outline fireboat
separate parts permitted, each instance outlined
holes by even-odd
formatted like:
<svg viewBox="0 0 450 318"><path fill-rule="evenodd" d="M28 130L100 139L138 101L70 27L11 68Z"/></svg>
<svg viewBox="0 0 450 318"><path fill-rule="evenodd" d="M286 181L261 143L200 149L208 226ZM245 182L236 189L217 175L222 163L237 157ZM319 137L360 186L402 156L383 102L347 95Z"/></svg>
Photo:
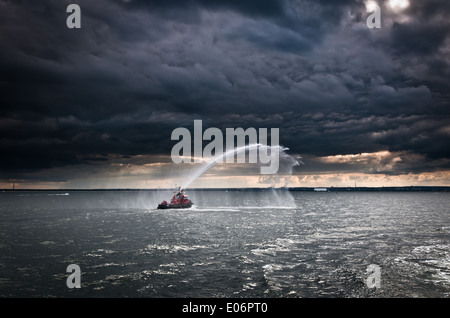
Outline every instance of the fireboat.
<svg viewBox="0 0 450 318"><path fill-rule="evenodd" d="M157 208L160 209L174 209L191 208L193 204L193 202L189 200L188 196L185 192L185 191L179 187L174 192L170 202L169 204L165 199L163 202L159 204Z"/></svg>

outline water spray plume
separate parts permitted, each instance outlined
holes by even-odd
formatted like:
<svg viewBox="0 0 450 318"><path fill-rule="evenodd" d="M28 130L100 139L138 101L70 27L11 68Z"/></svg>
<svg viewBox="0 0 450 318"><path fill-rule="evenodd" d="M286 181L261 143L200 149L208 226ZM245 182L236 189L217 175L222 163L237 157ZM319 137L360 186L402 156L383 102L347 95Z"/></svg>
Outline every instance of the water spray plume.
<svg viewBox="0 0 450 318"><path fill-rule="evenodd" d="M289 155L284 152L290 149L278 145L276 146L269 146L257 143L259 144L252 144L236 148L225 152L221 155L212 157L209 162L206 163L206 165L195 171L187 181L183 184L182 188L185 189L189 187L195 180L217 164L223 162L226 158L237 155L243 152L248 151L259 149L274 151L278 151L281 160L282 159L284 164L281 168L285 170L284 173L291 175L293 167L300 164L299 159Z"/></svg>

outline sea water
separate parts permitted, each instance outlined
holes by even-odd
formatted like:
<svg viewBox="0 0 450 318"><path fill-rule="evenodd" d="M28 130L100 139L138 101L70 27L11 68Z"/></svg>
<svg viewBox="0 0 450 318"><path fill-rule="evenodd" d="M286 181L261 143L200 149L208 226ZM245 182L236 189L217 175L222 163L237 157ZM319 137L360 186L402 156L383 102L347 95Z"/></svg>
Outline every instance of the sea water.
<svg viewBox="0 0 450 318"><path fill-rule="evenodd" d="M162 191L130 191L0 192L0 297L299 297L450 297L450 193L414 192L290 192L285 190L251 191L198 191L190 190L189 195L195 204L193 208L182 210L157 210L156 205L171 193ZM77 264L81 271L81 288L68 288L66 268L71 264ZM380 267L380 288L369 288L366 282L368 266L374 264Z"/></svg>

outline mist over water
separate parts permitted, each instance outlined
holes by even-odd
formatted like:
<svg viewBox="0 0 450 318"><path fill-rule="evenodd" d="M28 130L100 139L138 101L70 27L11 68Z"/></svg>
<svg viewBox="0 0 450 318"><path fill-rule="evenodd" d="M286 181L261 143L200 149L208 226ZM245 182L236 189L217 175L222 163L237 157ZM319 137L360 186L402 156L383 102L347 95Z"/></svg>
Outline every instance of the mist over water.
<svg viewBox="0 0 450 318"><path fill-rule="evenodd" d="M187 179L181 187L183 189L187 189L200 177L210 169L219 164L227 164L226 160L235 157L242 153L248 153L252 151L263 151L270 156L270 155L275 152L278 168L277 174L263 175L260 176L261 183L271 188L263 193L256 195L252 194L245 202L245 206L264 207L295 207L295 200L289 191L280 191L275 189L275 185L281 183L283 187L287 187L293 171L294 167L300 165L300 157L295 157L286 153L289 149L279 145L273 146L269 146L261 144L251 144L235 148L215 157L211 158L199 168L188 175ZM234 200L234 190L229 190L221 193L220 198L215 199L214 205L218 204L224 207L236 206L237 207L242 206L241 203ZM190 199L194 202L195 208L200 208L204 207L207 201L196 193L190 192ZM246 163L250 165L253 163Z"/></svg>
<svg viewBox="0 0 450 318"><path fill-rule="evenodd" d="M256 207L266 206L271 207L277 206L280 207L295 207L294 197L287 191L278 191L274 189L277 185L283 187L287 187L293 171L294 167L300 165L300 157L295 157L286 153L289 149L282 146L269 146L261 144L251 144L227 151L220 155L211 158L203 165L189 174L186 179L181 188L187 189L200 177L210 169L219 164L227 164L226 160L234 157L242 153L248 153L252 151L262 151L270 155L273 151L277 156L278 170L276 174L264 175L260 175L260 182L268 188L271 187L270 191L264 192L264 195L248 198L253 201L252 205ZM232 205L239 206L239 202L235 202L232 191L221 194L220 202L224 206L228 206ZM203 198L199 198L195 193L190 196L197 208L202 206L202 202L206 202ZM253 163L246 163L249 165L256 165ZM260 163L255 164L260 166Z"/></svg>
<svg viewBox="0 0 450 318"><path fill-rule="evenodd" d="M278 171L275 175L286 175L291 176L293 167L299 165L299 159L289 155L285 152L290 149L278 145L274 146L269 146L261 144L252 144L232 149L225 152L221 155L215 156L211 158L201 167L197 170L191 173L187 178L182 187L184 189L188 188L194 181L206 172L217 164L221 163L225 164L227 158L231 158L245 152L257 151L261 152L262 151L269 154L275 152L278 163Z"/></svg>
<svg viewBox="0 0 450 318"><path fill-rule="evenodd" d="M254 190L239 189L221 190L210 190L206 191L198 190L193 190L189 191L190 198L194 203L194 208L200 210L206 210L218 208L229 209L229 208L240 209L244 207L248 209L273 208L275 209L280 208L296 208L296 203L294 197L288 190L270 188L272 189Z"/></svg>

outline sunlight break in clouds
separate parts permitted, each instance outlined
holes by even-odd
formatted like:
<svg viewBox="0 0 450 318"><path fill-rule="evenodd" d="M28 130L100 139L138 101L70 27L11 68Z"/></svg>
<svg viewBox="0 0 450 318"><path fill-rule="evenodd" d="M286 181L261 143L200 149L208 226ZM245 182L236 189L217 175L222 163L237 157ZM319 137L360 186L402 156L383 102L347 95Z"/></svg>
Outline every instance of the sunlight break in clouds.
<svg viewBox="0 0 450 318"><path fill-rule="evenodd" d="M409 1L407 0L390 0L389 2L389 6L395 11L399 11L407 8L408 6L409 8Z"/></svg>
<svg viewBox="0 0 450 318"><path fill-rule="evenodd" d="M343 155L327 156L318 159L325 163L335 163L355 165L365 165L379 169L383 168L383 170L392 170L397 163L401 163L403 161L400 153L394 153L387 151L378 151L380 152L369 153L351 154Z"/></svg>

